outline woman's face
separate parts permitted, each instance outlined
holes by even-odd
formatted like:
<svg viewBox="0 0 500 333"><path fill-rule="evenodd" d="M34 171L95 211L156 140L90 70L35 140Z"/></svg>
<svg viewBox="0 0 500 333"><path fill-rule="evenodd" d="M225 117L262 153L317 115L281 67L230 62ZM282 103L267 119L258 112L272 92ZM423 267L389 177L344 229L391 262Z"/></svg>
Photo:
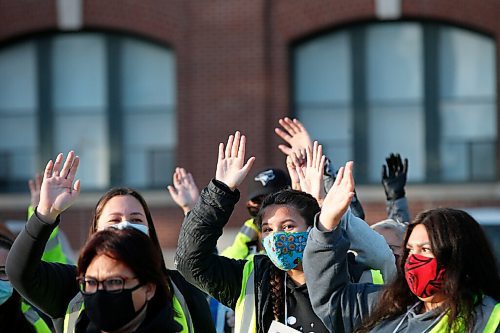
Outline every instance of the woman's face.
<svg viewBox="0 0 500 333"><path fill-rule="evenodd" d="M416 254L421 255L427 257L434 258L434 255L426 228L423 224L418 224L413 229L407 242L406 247L409 251L409 254Z"/></svg>
<svg viewBox="0 0 500 333"><path fill-rule="evenodd" d="M99 255L92 260L85 273L85 278L92 278L98 281L103 282L108 279L119 277L124 280L123 289L130 289L139 285L139 281L132 270L121 262L109 257L105 255ZM154 296L156 287L153 283L148 283L132 292L132 297L134 308L136 312L143 307L146 302L150 300ZM102 283L97 287L102 290Z"/></svg>
<svg viewBox="0 0 500 333"><path fill-rule="evenodd" d="M266 207L262 217L262 223L261 227L262 233L262 238L264 238L273 232L283 231L290 232L300 232L307 231L308 226L305 220L294 207L283 205L271 205Z"/></svg>
<svg viewBox="0 0 500 333"><path fill-rule="evenodd" d="M406 247L409 251L409 255L414 254L420 255L426 257L435 258L427 231L423 224L418 224L413 229L407 242ZM422 297L416 296L421 300L428 304L438 304L444 301L446 297L442 293L438 292L433 295L428 297Z"/></svg>
<svg viewBox="0 0 500 333"><path fill-rule="evenodd" d="M130 195L121 195L111 198L105 205L97 221L97 232L110 226L124 221L128 221L132 223L148 226L148 223L144 209L139 201L134 197Z"/></svg>

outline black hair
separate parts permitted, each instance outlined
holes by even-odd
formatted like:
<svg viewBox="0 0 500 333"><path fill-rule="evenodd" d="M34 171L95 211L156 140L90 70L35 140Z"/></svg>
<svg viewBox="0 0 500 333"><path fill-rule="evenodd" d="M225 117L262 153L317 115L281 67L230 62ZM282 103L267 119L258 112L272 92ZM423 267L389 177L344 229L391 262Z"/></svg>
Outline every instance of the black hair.
<svg viewBox="0 0 500 333"><path fill-rule="evenodd" d="M309 194L304 192L291 189L284 189L266 196L263 201L258 214L255 220L258 227L261 229L262 223L262 219L267 207L275 205L282 205L290 207L296 210L305 221L308 226L312 226L314 223L314 217L320 210L317 200ZM270 273L270 279L269 283L271 292L271 298L273 306L273 314L275 319L279 320L281 313L282 305L284 301L283 284L283 271L272 265Z"/></svg>
<svg viewBox="0 0 500 333"><path fill-rule="evenodd" d="M383 320L394 318L404 313L408 307L416 303L419 299L410 291L404 275L404 266L409 254L406 244L414 228L420 224L424 226L428 234L433 253L438 263L438 268L445 268L445 277L442 291L446 299L442 307L448 310L448 327L455 330L460 321L464 326L466 332L474 326L474 307L481 303L482 295L487 295L493 298L498 302L500 297L500 282L494 254L480 225L467 213L461 210L446 208L438 208L421 212L408 227L404 240L403 255L398 265L398 272L396 280L382 293L376 308L371 316L358 332L367 332Z"/></svg>

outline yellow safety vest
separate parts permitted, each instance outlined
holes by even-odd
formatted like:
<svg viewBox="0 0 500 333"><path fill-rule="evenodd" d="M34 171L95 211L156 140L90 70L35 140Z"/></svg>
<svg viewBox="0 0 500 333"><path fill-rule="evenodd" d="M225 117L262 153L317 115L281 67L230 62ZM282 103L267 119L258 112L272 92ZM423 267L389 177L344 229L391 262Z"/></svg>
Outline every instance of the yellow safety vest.
<svg viewBox="0 0 500 333"><path fill-rule="evenodd" d="M37 333L50 333L52 332L49 327L46 323L40 316L36 310L30 305L26 303L23 301L21 304L21 309L24 315L27 320L35 329Z"/></svg>
<svg viewBox="0 0 500 333"><path fill-rule="evenodd" d="M68 264L73 264L66 254L64 253L59 237L59 227L56 227L52 232L46 245L43 253L42 260L48 262ZM28 208L28 220L34 213L34 208L30 205Z"/></svg>
<svg viewBox="0 0 500 333"><path fill-rule="evenodd" d="M442 319L433 327L429 333L442 333L446 332L453 333L461 333L466 332L462 321L459 318L458 325L453 329L448 330L448 315L444 315ZM500 322L500 303L497 303L493 308L490 315L487 323L482 333L496 333Z"/></svg>
<svg viewBox="0 0 500 333"><path fill-rule="evenodd" d="M221 252L221 255L228 258L237 259L245 259L250 260L250 256L254 254L249 253L248 242L258 240L259 236L259 231L252 218L246 221L237 234L233 243L233 244Z"/></svg>
<svg viewBox="0 0 500 333"><path fill-rule="evenodd" d="M383 277L380 271L378 270L372 270L374 269L370 270L372 279L372 283L378 285L383 285L384 283Z"/></svg>
<svg viewBox="0 0 500 333"><path fill-rule="evenodd" d="M171 280L173 287L174 294L173 297L173 307L176 315L173 319L182 326L181 333L194 333L194 330L190 314L183 296L175 284ZM64 333L75 333L76 323L81 313L84 309L84 301L81 293L78 293L71 301L68 306L64 321Z"/></svg>
<svg viewBox="0 0 500 333"><path fill-rule="evenodd" d="M255 302L254 266L253 258L252 260L248 260L244 267L241 288L240 295L237 301L235 309L235 328L234 333L256 333L257 329L256 321Z"/></svg>

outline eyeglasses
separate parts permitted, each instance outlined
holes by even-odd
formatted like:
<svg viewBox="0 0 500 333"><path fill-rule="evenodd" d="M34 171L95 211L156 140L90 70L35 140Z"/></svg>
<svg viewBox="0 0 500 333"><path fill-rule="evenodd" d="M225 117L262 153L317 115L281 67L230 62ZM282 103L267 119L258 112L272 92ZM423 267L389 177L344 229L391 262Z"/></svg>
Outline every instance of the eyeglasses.
<svg viewBox="0 0 500 333"><path fill-rule="evenodd" d="M102 289L108 293L113 294L121 293L124 289L126 281L131 280L138 279L135 277L114 277L101 281L88 277L78 277L77 280L79 284L81 293L88 295L96 293L99 289L99 285L102 285ZM139 284L135 289L141 285Z"/></svg>
<svg viewBox="0 0 500 333"><path fill-rule="evenodd" d="M5 266L0 266L0 280L5 281L9 281L9 279L6 272Z"/></svg>

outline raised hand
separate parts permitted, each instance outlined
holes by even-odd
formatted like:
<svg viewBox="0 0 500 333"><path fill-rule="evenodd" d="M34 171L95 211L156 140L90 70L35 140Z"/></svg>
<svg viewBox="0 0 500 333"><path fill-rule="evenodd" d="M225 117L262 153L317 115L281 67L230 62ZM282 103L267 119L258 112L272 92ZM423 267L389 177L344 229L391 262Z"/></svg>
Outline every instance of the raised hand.
<svg viewBox="0 0 500 333"><path fill-rule="evenodd" d="M279 120L279 124L284 128L275 128L275 133L286 142L287 142L289 146L281 144L278 147L283 153L289 156L294 152L297 157L301 165L305 163L308 148L312 148L312 142L310 137L307 131L303 125L299 120L295 119L292 120L287 117Z"/></svg>
<svg viewBox="0 0 500 333"><path fill-rule="evenodd" d="M408 159L405 158L403 163L400 155L398 154L391 153L389 157L386 158L386 162L387 166L383 164L382 171L382 182L386 195L387 200L396 200L400 198L405 197L405 187L407 179L408 165Z"/></svg>
<svg viewBox="0 0 500 333"><path fill-rule="evenodd" d="M238 130L234 135L229 136L226 147L221 142L219 145L219 152L215 179L224 183L233 191L242 183L249 171L255 161L255 157L250 157L246 163L244 162L245 156L246 137L241 135Z"/></svg>
<svg viewBox="0 0 500 333"><path fill-rule="evenodd" d="M297 168L299 167L299 163L297 158L295 154L293 152L292 154L287 156L286 160L286 164L287 168L291 181L291 185L292 189L297 190L301 190L300 181L299 176L296 169Z"/></svg>
<svg viewBox="0 0 500 333"><path fill-rule="evenodd" d="M312 148L307 148L307 161L305 167L297 167L296 170L300 180L301 191L311 194L321 205L325 195L323 183L323 173L326 157L322 153L322 145L319 145L317 141L315 141Z"/></svg>
<svg viewBox="0 0 500 333"><path fill-rule="evenodd" d="M31 205L33 209L39 204L40 198L41 179L41 175L37 172L34 179L30 179L28 183L30 191Z"/></svg>
<svg viewBox="0 0 500 333"><path fill-rule="evenodd" d="M78 196L80 191L80 180L74 180L78 167L79 161L79 157L75 155L71 150L62 166L63 156L61 152L53 163L51 159L45 168L44 175L40 190L40 201L37 208L37 213L42 220L47 223L52 223L56 220L57 216L72 205Z"/></svg>
<svg viewBox="0 0 500 333"><path fill-rule="evenodd" d="M186 172L184 168L177 167L173 175L173 187L171 184L167 187L173 200L177 203L176 204L182 208L186 215L195 205L199 198L199 190L195 183L191 173Z"/></svg>
<svg viewBox="0 0 500 333"><path fill-rule="evenodd" d="M322 209L319 217L319 221L322 228L329 230L333 230L339 223L342 217L347 210L354 195L353 161L350 161L346 163L345 167L341 167L338 172L334 184L324 199Z"/></svg>

